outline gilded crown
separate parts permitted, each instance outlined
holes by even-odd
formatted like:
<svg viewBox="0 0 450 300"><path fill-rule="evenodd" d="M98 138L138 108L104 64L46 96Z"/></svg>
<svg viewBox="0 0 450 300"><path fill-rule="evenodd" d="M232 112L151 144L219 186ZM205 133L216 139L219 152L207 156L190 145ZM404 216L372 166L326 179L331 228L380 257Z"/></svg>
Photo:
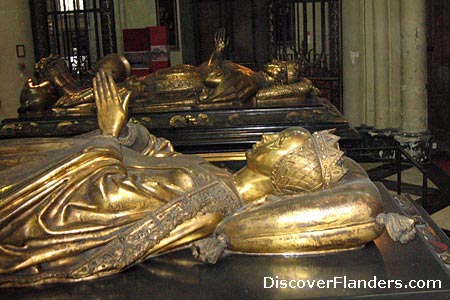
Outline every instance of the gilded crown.
<svg viewBox="0 0 450 300"><path fill-rule="evenodd" d="M340 180L347 171L347 169L342 166L342 159L344 155L344 152L340 150L338 142L340 138L332 133L335 129L329 129L331 130L326 130L315 132L313 134L314 141L321 165L322 174L324 186L325 188L329 188L331 184Z"/></svg>
<svg viewBox="0 0 450 300"><path fill-rule="evenodd" d="M330 187L334 183L341 179L347 170L342 165L343 152L339 150L338 142L339 137L332 134L332 130L327 130L316 132L302 145L292 150L277 161L271 175L271 181L277 192L281 194L294 194L317 191L321 188L325 189Z"/></svg>

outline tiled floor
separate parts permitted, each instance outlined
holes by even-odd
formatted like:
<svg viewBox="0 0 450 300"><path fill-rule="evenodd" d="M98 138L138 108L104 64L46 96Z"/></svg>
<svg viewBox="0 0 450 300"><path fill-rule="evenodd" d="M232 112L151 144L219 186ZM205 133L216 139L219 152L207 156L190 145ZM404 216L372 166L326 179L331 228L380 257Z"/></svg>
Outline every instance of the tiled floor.
<svg viewBox="0 0 450 300"><path fill-rule="evenodd" d="M437 225L443 229L450 231L450 205L444 205L449 203L448 195L440 190L432 180L428 179L427 182L428 188L427 199L428 203L432 204L438 202L442 204L438 205L440 209L436 211L433 210L429 211L432 218ZM366 170L373 181L378 181L382 183L394 194L396 194L397 175L392 164L380 163L361 163L364 169ZM418 201L422 201L422 185L423 179L422 174L418 168L408 165L402 165L402 171L401 175L402 183L402 192L410 195L413 200Z"/></svg>

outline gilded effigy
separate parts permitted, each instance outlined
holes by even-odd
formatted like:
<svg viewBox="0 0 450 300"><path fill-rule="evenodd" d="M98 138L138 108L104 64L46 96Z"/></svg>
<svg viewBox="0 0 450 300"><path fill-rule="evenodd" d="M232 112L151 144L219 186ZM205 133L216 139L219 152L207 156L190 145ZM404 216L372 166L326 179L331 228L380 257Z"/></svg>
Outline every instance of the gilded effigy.
<svg viewBox="0 0 450 300"><path fill-rule="evenodd" d="M130 65L122 55L109 54L98 61L87 73L94 74L101 68L112 75L122 96L131 93L128 108L130 121L142 125L158 136L163 136L171 140L176 149L191 153L193 148L200 146L206 149L222 149L226 145L236 145L234 151L243 151L259 140L263 133L278 131L291 126L300 126L310 130L321 130L335 128L338 135L342 137L341 143L352 143L356 136L356 132L348 123L340 112L327 100L318 96L320 92L309 79L302 77L301 63L296 61L273 61L269 62L256 71L226 59L224 52L228 44L225 33L222 29L216 34L214 42L215 46L210 59L199 66L182 64L159 70L143 77L130 76ZM4 119L0 125L0 138L74 136L97 129L96 112L93 88L90 82L76 80L67 67L63 58L54 54L40 60L35 69L35 79L28 79L21 94L18 118ZM246 128L248 135L240 135L241 128ZM239 134L242 145L237 145L236 138ZM209 140L204 137L217 137Z"/></svg>
<svg viewBox="0 0 450 300"><path fill-rule="evenodd" d="M311 81L306 78L300 76L300 67L297 62L273 61L265 65L261 71L257 72L224 58L224 51L227 46L227 41L224 30L220 30L215 37L215 48L209 60L198 67L184 64L160 70L140 78L130 77L130 65L123 56L111 54L99 60L90 72L94 72L100 68L107 70L113 75L123 93L132 91L130 109L139 108L148 111L175 109L235 107L244 105L256 107L276 101L280 107L293 101L298 102L317 92ZM85 88L71 75L62 58L52 55L41 60L36 67L36 77L39 84L51 84L56 91L47 90L47 99L42 93L35 99L31 99L37 84L26 84L24 91L19 112L23 114L48 109L50 105L54 112L61 115L73 113L90 114L94 108L94 96L92 87ZM43 103L39 106L34 103Z"/></svg>
<svg viewBox="0 0 450 300"><path fill-rule="evenodd" d="M383 214L378 190L359 166L339 150L336 137L328 131L311 134L303 128L295 127L276 134L266 135L247 154L247 166L234 174L214 166L197 156L176 153L168 140L153 136L142 126L128 122L127 111L131 93L122 94L110 74L100 70L93 83L93 93L97 109L99 131L71 138L18 139L0 142L0 286L26 286L47 283L81 281L114 274L152 257L192 245L194 256L202 261L215 262L225 249L241 253L264 254L292 254L333 252L358 248L378 237L385 225L394 239L405 242L414 237L413 221L388 214Z"/></svg>

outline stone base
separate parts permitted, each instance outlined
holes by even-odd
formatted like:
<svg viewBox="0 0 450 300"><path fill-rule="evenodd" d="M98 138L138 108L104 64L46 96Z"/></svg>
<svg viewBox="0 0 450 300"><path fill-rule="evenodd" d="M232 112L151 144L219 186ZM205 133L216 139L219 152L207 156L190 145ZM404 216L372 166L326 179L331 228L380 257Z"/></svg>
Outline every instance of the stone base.
<svg viewBox="0 0 450 300"><path fill-rule="evenodd" d="M289 127L296 126L304 127L312 132L320 130L335 129L335 134L341 137L340 145L353 144L357 142L358 134L348 123L340 112L330 103L324 99L312 97L304 100L300 100L295 104L288 102L280 102L279 107L262 107L258 106L218 108L206 107L185 109L181 106L178 110L158 111L143 107L139 109L135 107L129 110L130 121L143 125L154 135L167 138L171 141L177 151L184 153L208 153L246 151L255 143L261 139L262 134L279 132ZM53 137L66 137L81 134L97 129L97 118L94 110L90 115L77 116L76 114L70 115L23 116L17 119L5 119L0 124L0 138Z"/></svg>
<svg viewBox="0 0 450 300"><path fill-rule="evenodd" d="M394 138L400 145L400 147L410 154L417 162L422 164L430 162L431 144L431 140L432 136L428 132L422 133L408 133L402 132L397 134Z"/></svg>
<svg viewBox="0 0 450 300"><path fill-rule="evenodd" d="M362 160L390 160L395 158L395 149L388 149L399 146L406 151L419 163L423 164L430 161L431 140L431 136L428 132L422 133L406 133L396 129L385 129L381 130L366 126L356 127L361 137L360 151L354 155L360 156Z"/></svg>

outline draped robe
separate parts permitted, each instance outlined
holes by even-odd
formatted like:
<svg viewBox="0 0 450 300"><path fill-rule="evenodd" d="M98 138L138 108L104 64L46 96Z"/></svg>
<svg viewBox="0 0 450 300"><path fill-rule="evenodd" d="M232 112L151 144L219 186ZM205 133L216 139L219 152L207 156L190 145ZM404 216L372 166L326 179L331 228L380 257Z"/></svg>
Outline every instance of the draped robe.
<svg viewBox="0 0 450 300"><path fill-rule="evenodd" d="M13 286L30 285L51 282L79 281L113 274L155 255L177 248L195 239L209 235L221 219L239 207L241 203L229 173L206 162L199 157L175 153L167 140L156 138L139 125L133 125L137 138L124 147L116 138L93 133L75 138L49 138L6 140L0 142L0 256L0 286Z"/></svg>

